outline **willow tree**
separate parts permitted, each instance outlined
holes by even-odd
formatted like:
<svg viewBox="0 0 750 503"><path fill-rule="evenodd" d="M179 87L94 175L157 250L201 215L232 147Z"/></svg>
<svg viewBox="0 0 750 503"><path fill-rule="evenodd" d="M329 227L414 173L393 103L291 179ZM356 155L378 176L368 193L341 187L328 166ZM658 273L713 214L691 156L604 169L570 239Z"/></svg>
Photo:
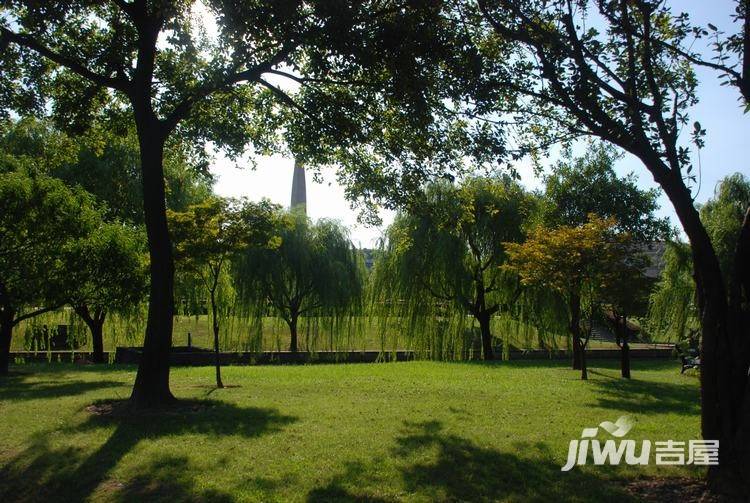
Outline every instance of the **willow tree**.
<svg viewBox="0 0 750 503"><path fill-rule="evenodd" d="M233 263L232 271L240 302L250 309L267 306L288 325L290 336L289 352L299 351L299 322L301 317L324 317L341 318L358 310L363 290L363 271L359 255L353 246L344 227L332 220L323 220L313 223L301 212L294 211L279 226L277 232L281 242L276 249L246 248Z"/></svg>
<svg viewBox="0 0 750 503"><path fill-rule="evenodd" d="M175 245L175 253L178 267L196 276L208 294L215 358L216 387L224 388L221 377L219 337L221 320L217 298L220 281L226 273L232 258L250 248L266 248L275 249L278 245L279 238L275 235L277 207L266 200L259 203L253 203L246 201L233 201L223 198L213 197L200 204L191 205L185 212L168 212L171 235Z"/></svg>
<svg viewBox="0 0 750 503"><path fill-rule="evenodd" d="M408 322L419 321L406 331L412 335L427 328L424 322L438 316L451 318L454 312L461 317L472 316L479 325L483 359L494 359L492 317L502 310L507 312L521 293L517 277L499 267L506 262L506 243L523 241L524 227L532 211L532 201L519 185L507 179L470 178L458 185L443 182L430 185L419 200L407 210L399 214L387 231L380 258L375 270L376 302L392 308L397 318Z"/></svg>
<svg viewBox="0 0 750 503"><path fill-rule="evenodd" d="M74 242L62 251L62 265L66 280L59 286L64 293L64 298L90 330L92 341L92 358L95 363L103 363L103 327L108 314L127 312L144 300L147 287L145 240L142 232L128 225L117 223L103 223L87 236Z"/></svg>
<svg viewBox="0 0 750 503"><path fill-rule="evenodd" d="M59 123L75 129L85 128L97 115L128 113L137 133L144 216L150 255L150 296L144 347L130 400L138 407L154 407L175 401L169 387L169 357L173 320L174 267L165 208L164 151L171 138L182 137L200 153L208 143L236 158L251 144L259 153L283 149L278 127L284 122L306 123L312 127L287 128L289 145L309 158L348 164L352 181L364 182L383 165L403 167L406 180L423 175L425 170L395 161L408 157L424 160L446 145L445 123L463 126L429 105L441 97L424 89L450 89L441 77L437 57L447 50L432 37L441 22L440 4L368 0L351 2L251 0L240 4L221 1L132 0L98 1L76 0L3 0L0 4L0 115L16 112L52 113Z"/></svg>

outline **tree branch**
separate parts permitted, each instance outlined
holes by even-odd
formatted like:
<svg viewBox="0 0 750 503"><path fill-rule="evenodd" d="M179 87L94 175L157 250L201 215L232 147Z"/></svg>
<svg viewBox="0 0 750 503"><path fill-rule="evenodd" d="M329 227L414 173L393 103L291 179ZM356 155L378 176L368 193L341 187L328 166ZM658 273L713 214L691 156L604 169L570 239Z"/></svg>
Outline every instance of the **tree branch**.
<svg viewBox="0 0 750 503"><path fill-rule="evenodd" d="M129 86L129 81L119 78L114 78L105 76L92 71L81 63L56 52L29 36L16 33L4 27L0 27L0 35L8 40L36 52L42 56L78 74L92 82L98 85L114 89L127 93Z"/></svg>
<svg viewBox="0 0 750 503"><path fill-rule="evenodd" d="M31 312L22 315L16 318L13 322L13 326L18 325L21 321L52 311L56 310L62 307L62 305L57 305L51 307L41 308Z"/></svg>

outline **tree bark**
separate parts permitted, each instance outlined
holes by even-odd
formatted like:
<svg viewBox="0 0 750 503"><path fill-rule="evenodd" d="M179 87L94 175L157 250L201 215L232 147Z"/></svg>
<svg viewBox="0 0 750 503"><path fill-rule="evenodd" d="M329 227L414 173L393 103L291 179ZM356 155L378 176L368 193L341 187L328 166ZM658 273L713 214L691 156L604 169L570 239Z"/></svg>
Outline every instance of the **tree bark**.
<svg viewBox="0 0 750 503"><path fill-rule="evenodd" d="M581 375L581 380L587 380L588 378L587 368L586 355L586 347L587 343L585 344L581 344L580 349L580 353Z"/></svg>
<svg viewBox="0 0 750 503"><path fill-rule="evenodd" d="M630 364L629 345L626 334L623 340L621 347L621 377L629 379L631 378Z"/></svg>
<svg viewBox="0 0 750 503"><path fill-rule="evenodd" d="M627 316L623 315L617 315L615 312L615 319L616 329L619 333L617 335L621 358L621 376L624 378L631 379L629 347L629 337L627 325Z"/></svg>
<svg viewBox="0 0 750 503"><path fill-rule="evenodd" d="M210 298L212 310L212 324L214 340L215 366L216 384L217 388L223 388L224 386L221 377L220 355L219 346L219 324L217 316L217 310L215 294L215 290L213 288L210 292Z"/></svg>
<svg viewBox="0 0 750 503"><path fill-rule="evenodd" d="M89 327L92 335L92 347L93 351L92 356L93 363L105 363L104 359L103 344L103 328L104 318L97 320Z"/></svg>
<svg viewBox="0 0 750 503"><path fill-rule="evenodd" d="M163 165L164 135L158 122L150 110L150 102L133 99L140 147L145 222L149 246L150 266L150 292L147 323L144 345L135 382L130 399L135 408L153 408L167 405L175 401L169 387L170 353L174 310L173 297L174 268L171 245L167 222Z"/></svg>
<svg viewBox="0 0 750 503"><path fill-rule="evenodd" d="M690 194L678 174L654 167L646 164L671 201L691 245L698 306L700 314L702 334L701 345L701 426L703 439L719 440L721 447L719 465L708 467L709 483L718 490L724 492L734 492L742 483L740 473L750 470L747 464L743 467L737 453L739 449L747 449L737 443L743 407L748 408L750 404L743 404L748 398L748 363L743 349L748 327L730 326L727 291L723 281L718 258Z"/></svg>
<svg viewBox="0 0 750 503"><path fill-rule="evenodd" d="M494 360L494 351L492 345L491 322L491 317L489 313L485 312L482 312L476 316L480 326L480 330L483 352L483 360Z"/></svg>
<svg viewBox="0 0 750 503"><path fill-rule="evenodd" d="M288 321L288 325L290 329L290 347L289 351L295 354L298 350L298 313L292 313Z"/></svg>
<svg viewBox="0 0 750 503"><path fill-rule="evenodd" d="M12 334L14 313L11 311L0 314L0 375L7 375L9 371L10 356L9 353Z"/></svg>
<svg viewBox="0 0 750 503"><path fill-rule="evenodd" d="M90 331L92 338L92 361L95 363L105 363L103 352L103 325L107 314L103 311L99 310L92 316L87 306L83 305L74 308L76 312L86 324Z"/></svg>
<svg viewBox="0 0 750 503"><path fill-rule="evenodd" d="M583 350L582 347L580 331L581 311L580 294L577 292L572 292L569 297L570 323L569 329L572 337L573 345L573 351L572 368L575 370L580 370L583 368L582 355Z"/></svg>

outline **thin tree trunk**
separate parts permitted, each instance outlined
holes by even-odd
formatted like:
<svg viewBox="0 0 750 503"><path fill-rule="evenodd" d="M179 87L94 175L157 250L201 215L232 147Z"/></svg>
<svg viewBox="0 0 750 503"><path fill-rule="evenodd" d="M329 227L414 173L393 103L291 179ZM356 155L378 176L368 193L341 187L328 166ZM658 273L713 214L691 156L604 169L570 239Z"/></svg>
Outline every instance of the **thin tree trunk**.
<svg viewBox="0 0 750 503"><path fill-rule="evenodd" d="M215 295L215 289L212 289L210 293L210 298L212 310L212 324L214 340L215 365L216 383L217 388L223 388L224 386L221 377L219 342L219 324L217 316L217 309Z"/></svg>
<svg viewBox="0 0 750 503"><path fill-rule="evenodd" d="M623 316L617 318L616 322L620 331L620 338L621 342L620 346L621 352L621 376L630 380L631 376L630 364L629 345L629 336L627 326L627 317L623 315Z"/></svg>
<svg viewBox="0 0 750 503"><path fill-rule="evenodd" d="M130 399L136 408L153 408L167 405L175 401L169 387L170 354L173 319L173 295L174 267L170 239L167 225L163 163L164 137L158 122L141 108L148 106L134 100L140 148L145 222L149 246L150 266L150 292L147 323L144 345L135 382Z"/></svg>
<svg viewBox="0 0 750 503"><path fill-rule="evenodd" d="M631 379L630 363L629 346L626 338L623 342L621 349L621 374L623 378Z"/></svg>
<svg viewBox="0 0 750 503"><path fill-rule="evenodd" d="M588 380L587 366L586 357L586 347L582 343L580 350L581 373L581 380Z"/></svg>
<svg viewBox="0 0 750 503"><path fill-rule="evenodd" d="M578 292L571 292L569 301L570 317L570 324L569 329L572 337L573 345L573 351L572 368L575 370L581 370L583 365L582 358L582 352L583 352L580 333L581 310L580 295Z"/></svg>
<svg viewBox="0 0 750 503"><path fill-rule="evenodd" d="M89 327L92 335L92 346L93 350L92 359L94 363L105 363L103 345L103 328L104 320L103 318L99 320L95 320L92 326Z"/></svg>
<svg viewBox="0 0 750 503"><path fill-rule="evenodd" d="M578 335L573 335L573 370L581 370L581 337Z"/></svg>
<svg viewBox="0 0 750 503"><path fill-rule="evenodd" d="M290 330L290 347L289 351L295 354L298 350L298 314L292 313L288 322Z"/></svg>
<svg viewBox="0 0 750 503"><path fill-rule="evenodd" d="M87 306L83 305L74 308L79 317L85 322L90 331L92 338L92 359L94 363L104 363L103 346L103 326L105 319L106 313L99 310L92 316Z"/></svg>

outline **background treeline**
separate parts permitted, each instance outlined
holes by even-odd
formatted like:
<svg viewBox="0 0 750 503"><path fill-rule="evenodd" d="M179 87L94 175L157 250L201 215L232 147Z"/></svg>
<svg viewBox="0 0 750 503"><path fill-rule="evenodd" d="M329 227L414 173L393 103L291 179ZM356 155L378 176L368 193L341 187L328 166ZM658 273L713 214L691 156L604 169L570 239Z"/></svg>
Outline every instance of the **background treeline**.
<svg viewBox="0 0 750 503"><path fill-rule="evenodd" d="M698 342L698 327L689 253L664 220L656 217L656 192L639 190L633 176L618 177L613 168L616 152L594 143L579 158L568 152L548 173L543 191L528 192L511 177L466 177L429 183L402 209L384 235L370 271L364 266L364 254L352 246L345 228L333 221L312 222L299 212L289 212L269 202L232 201L215 196L204 159L177 144L168 149L165 158L168 214L177 263L174 342L226 351L412 349L425 359L499 358L511 348L573 348L578 356L595 322L610 326L620 346L627 345L629 323L640 325L640 340ZM19 270L15 330L14 349L48 349L44 339L61 324L66 324L79 349L93 350L98 361L104 349L142 344L147 286L145 244L136 139L128 128L94 127L81 136L70 136L41 121L25 118L3 122L1 165L5 196L3 260L10 264L33 263L39 274ZM750 196L747 179L739 174L727 178L701 212L716 244L729 257ZM667 240L660 277L645 277L645 270L655 267L641 253ZM29 233L40 234L34 243L22 243ZM80 213L59 219L68 206ZM724 258L725 274L731 274L729 258ZM13 199L21 202L15 215L11 208ZM27 212L39 203L39 213Z"/></svg>

